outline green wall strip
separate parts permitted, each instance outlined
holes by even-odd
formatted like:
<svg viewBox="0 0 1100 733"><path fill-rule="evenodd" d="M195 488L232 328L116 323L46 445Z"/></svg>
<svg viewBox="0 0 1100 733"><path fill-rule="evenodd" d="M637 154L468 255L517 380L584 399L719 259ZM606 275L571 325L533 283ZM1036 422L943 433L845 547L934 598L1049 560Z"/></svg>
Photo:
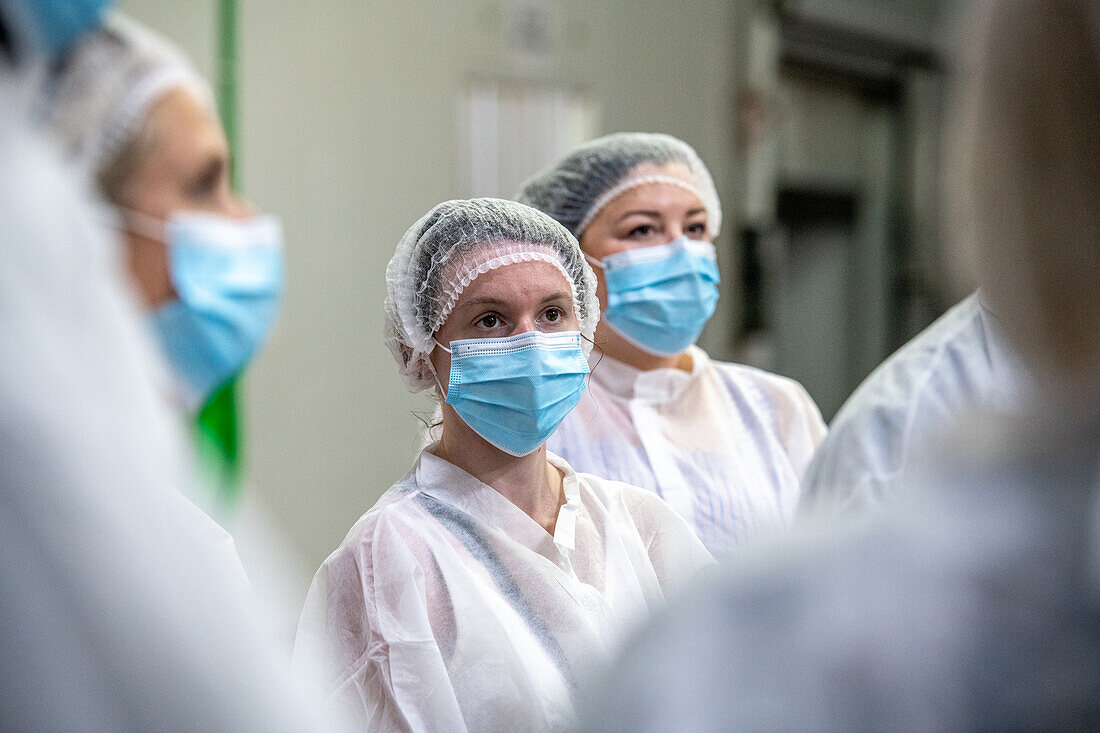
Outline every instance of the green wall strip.
<svg viewBox="0 0 1100 733"><path fill-rule="evenodd" d="M195 431L201 460L207 480L214 492L215 511L227 518L233 513L241 492L241 431L238 410L237 388L239 379L239 374L217 389L198 415ZM218 105L230 152L230 176L234 191L239 190L239 170L236 153L238 149L237 66L237 4L235 0L218 0L218 76L217 89Z"/></svg>
<svg viewBox="0 0 1100 733"><path fill-rule="evenodd" d="M218 85L217 92L220 115L234 161L231 167L231 178L234 191L239 189L239 169L235 163L239 140L238 114L237 75L238 5L236 0L218 0Z"/></svg>

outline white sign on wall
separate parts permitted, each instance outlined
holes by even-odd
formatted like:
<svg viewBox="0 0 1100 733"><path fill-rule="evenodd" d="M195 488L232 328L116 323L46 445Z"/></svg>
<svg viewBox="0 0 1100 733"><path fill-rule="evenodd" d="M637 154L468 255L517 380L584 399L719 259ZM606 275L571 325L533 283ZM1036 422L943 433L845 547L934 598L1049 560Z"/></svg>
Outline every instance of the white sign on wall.
<svg viewBox="0 0 1100 733"><path fill-rule="evenodd" d="M477 81L468 87L463 104L462 163L464 196L490 196L513 198L522 182L536 172L550 165L575 146L594 137L598 128L595 107L577 90L558 86L526 83Z"/></svg>

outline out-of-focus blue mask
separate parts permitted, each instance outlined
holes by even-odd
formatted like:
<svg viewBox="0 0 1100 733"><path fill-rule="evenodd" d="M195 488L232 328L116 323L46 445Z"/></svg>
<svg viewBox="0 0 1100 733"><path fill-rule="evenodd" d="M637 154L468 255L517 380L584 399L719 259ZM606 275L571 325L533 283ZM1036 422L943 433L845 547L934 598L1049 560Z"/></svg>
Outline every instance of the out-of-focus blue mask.
<svg viewBox="0 0 1100 733"><path fill-rule="evenodd" d="M628 341L650 353L665 356L678 355L695 342L716 307L720 280L714 244L682 237L664 245L628 250L608 256L601 261L588 257L590 262L604 271L608 303L602 315L602 321Z"/></svg>
<svg viewBox="0 0 1100 733"><path fill-rule="evenodd" d="M82 35L101 24L103 14L108 7L113 4L113 0L0 0L0 6L12 13L15 21L24 25L33 49L52 58L65 53Z"/></svg>
<svg viewBox="0 0 1100 733"><path fill-rule="evenodd" d="M586 386L585 379L589 366L581 347L581 334L576 331L549 333L532 331L509 337L454 340L448 350L452 355L446 400L470 428L492 445L513 456L527 456L541 446L578 402Z"/></svg>
<svg viewBox="0 0 1100 733"><path fill-rule="evenodd" d="M169 271L179 299L158 307L152 314L154 327L178 382L186 405L199 408L217 387L239 372L250 360L269 335L280 305L284 281L282 233L279 221L271 215L239 220L207 213L183 212L173 215L167 226Z"/></svg>

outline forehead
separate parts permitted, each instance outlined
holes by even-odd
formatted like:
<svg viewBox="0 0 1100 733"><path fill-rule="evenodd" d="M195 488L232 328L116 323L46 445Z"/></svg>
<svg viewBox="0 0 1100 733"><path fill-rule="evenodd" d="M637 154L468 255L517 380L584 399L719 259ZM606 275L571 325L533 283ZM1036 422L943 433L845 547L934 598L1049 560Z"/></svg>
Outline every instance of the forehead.
<svg viewBox="0 0 1100 733"><path fill-rule="evenodd" d="M506 265L478 275L461 293L455 305L456 310L476 299L491 298L516 307L539 303L548 297L561 294L571 298L573 285L558 267L551 263L539 260L533 260Z"/></svg>
<svg viewBox="0 0 1100 733"><path fill-rule="evenodd" d="M168 92L154 104L149 113L148 122L153 138L150 158L167 168L186 168L201 164L212 155L224 155L227 149L226 141L220 125L214 118L212 112L186 88L177 88Z"/></svg>
<svg viewBox="0 0 1100 733"><path fill-rule="evenodd" d="M662 214L682 214L695 209L705 208L702 200L697 194L683 187L667 182L652 182L642 184L629 189L606 205L599 217L606 216L616 218L629 211L636 210L656 211ZM660 165L645 163L634 168L624 180L651 175L667 176L681 180L693 188L697 188L698 184L686 165L679 163Z"/></svg>

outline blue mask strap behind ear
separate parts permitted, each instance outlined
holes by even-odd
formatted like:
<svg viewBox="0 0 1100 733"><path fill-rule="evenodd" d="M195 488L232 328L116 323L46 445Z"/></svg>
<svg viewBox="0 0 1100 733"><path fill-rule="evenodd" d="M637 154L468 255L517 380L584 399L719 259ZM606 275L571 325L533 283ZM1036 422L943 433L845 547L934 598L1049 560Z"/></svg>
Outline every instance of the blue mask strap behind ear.
<svg viewBox="0 0 1100 733"><path fill-rule="evenodd" d="M441 397L446 398L446 391L443 387L435 371L434 365L432 365L433 377L436 382L438 388L439 388ZM436 346L437 346L449 354L451 354L452 350L433 338Z"/></svg>

